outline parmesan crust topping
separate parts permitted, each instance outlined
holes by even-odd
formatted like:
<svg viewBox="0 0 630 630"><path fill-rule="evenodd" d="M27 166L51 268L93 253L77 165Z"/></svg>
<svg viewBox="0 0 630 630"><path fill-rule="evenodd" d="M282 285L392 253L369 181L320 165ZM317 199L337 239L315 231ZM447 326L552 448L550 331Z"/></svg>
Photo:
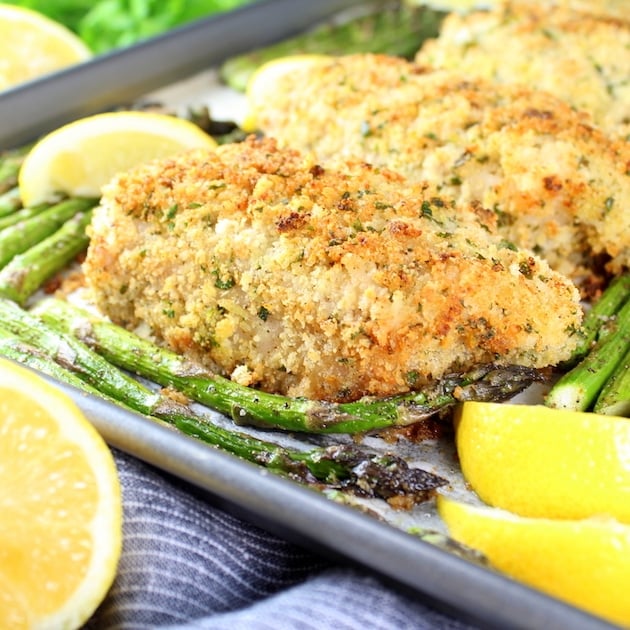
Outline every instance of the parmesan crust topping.
<svg viewBox="0 0 630 630"><path fill-rule="evenodd" d="M302 69L298 78L289 74L277 78L274 96L253 112L261 130L283 145L314 152L324 165L352 157L392 169L417 182L429 182L460 205L479 204L495 213L502 237L516 245L536 251L556 269L579 283L592 272L595 257L604 258L613 274L630 265L630 143L611 137L592 125L591 117L549 94L515 85L499 84L446 70L428 71L398 58L374 55L352 55Z"/></svg>
<svg viewBox="0 0 630 630"><path fill-rule="evenodd" d="M352 400L368 394L382 396L408 391L453 371L488 362L544 367L567 358L575 344L574 332L582 318L576 287L531 252L514 246L495 232L496 215L475 204L455 203L433 186L410 183L397 173L350 160L335 168L322 166L312 155L278 147L274 141L250 139L245 142L144 165L120 175L105 188L91 228L91 241L84 269L98 306L116 322L132 328L144 321L163 343L245 384L280 393L332 400Z"/></svg>
<svg viewBox="0 0 630 630"><path fill-rule="evenodd" d="M518 83L553 94L578 109L589 112L598 126L622 136L630 135L630 6L624 1L625 19L615 19L596 12L603 7L588 7L586 2L574 9L537 2L512 1L501 3L492 11L478 11L467 14L450 13L443 21L439 37L425 43L415 58L418 64L434 68L453 69L468 76L476 76L504 83Z"/></svg>

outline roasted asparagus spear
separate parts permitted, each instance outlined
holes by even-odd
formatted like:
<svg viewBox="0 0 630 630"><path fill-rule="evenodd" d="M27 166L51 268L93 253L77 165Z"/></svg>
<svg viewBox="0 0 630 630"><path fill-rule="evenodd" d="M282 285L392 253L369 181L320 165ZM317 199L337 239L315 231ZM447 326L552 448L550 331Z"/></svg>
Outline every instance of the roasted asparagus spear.
<svg viewBox="0 0 630 630"><path fill-rule="evenodd" d="M91 219L91 210L78 213L52 234L24 252L13 257L0 272L0 296L8 297L21 305L47 280L69 264L73 259L87 247L89 239L86 233L86 228Z"/></svg>
<svg viewBox="0 0 630 630"><path fill-rule="evenodd" d="M587 355L601 334L606 334L606 324L610 318L614 317L623 304L630 298L630 272L613 278L602 294L592 305L586 314L580 330L581 339L570 360L566 362L567 367L573 367Z"/></svg>
<svg viewBox="0 0 630 630"><path fill-rule="evenodd" d="M545 399L545 404L551 407L581 411L590 410L607 382L623 362L630 346L630 300L627 300L618 312L605 326L610 330L604 334L600 333L600 339L582 361L571 370L562 376L552 388ZM605 408L611 408L611 401L609 397Z"/></svg>
<svg viewBox="0 0 630 630"><path fill-rule="evenodd" d="M409 424L420 421L462 400L494 400L510 398L538 378L538 372L527 368L484 366L470 372L447 377L429 389L384 399L365 398L352 403L334 403L287 397L263 392L243 386L210 372L178 355L101 318L95 317L65 301L46 298L35 307L35 313L50 325L75 335L115 365L138 374L166 387L171 387L185 394L192 399L233 418L238 423L317 433L356 433Z"/></svg>
<svg viewBox="0 0 630 630"><path fill-rule="evenodd" d="M54 205L37 214L6 228L0 232L0 268L5 266L13 257L25 251L42 240L61 227L71 218L79 212L92 208L96 204L94 199L75 198L64 201Z"/></svg>
<svg viewBox="0 0 630 630"><path fill-rule="evenodd" d="M26 155L29 151L32 145L28 144L17 148L4 151L0 153L0 194L8 191L16 187L20 168L23 161Z"/></svg>
<svg viewBox="0 0 630 630"><path fill-rule="evenodd" d="M192 436L212 444L250 461L308 484L348 490L364 496L377 497L388 500L401 497L410 503L423 501L429 498L437 487L445 484L446 480L423 470L409 467L405 461L394 455L373 453L354 445L340 445L303 451L290 450L273 443L214 425L209 416L196 415L187 407L159 392L151 390L116 368L75 338L59 333L9 300L0 299L0 353L37 368L74 385L85 383L89 391L97 390L106 396L141 414L161 420ZM58 365L52 369L42 355ZM67 379L60 367L74 375Z"/></svg>
<svg viewBox="0 0 630 630"><path fill-rule="evenodd" d="M21 208L22 208L22 203L18 186L10 189L5 192L0 194L0 219L11 215Z"/></svg>
<svg viewBox="0 0 630 630"><path fill-rule="evenodd" d="M611 375L604 385L594 405L594 412L603 414L630 417L630 343L628 350Z"/></svg>

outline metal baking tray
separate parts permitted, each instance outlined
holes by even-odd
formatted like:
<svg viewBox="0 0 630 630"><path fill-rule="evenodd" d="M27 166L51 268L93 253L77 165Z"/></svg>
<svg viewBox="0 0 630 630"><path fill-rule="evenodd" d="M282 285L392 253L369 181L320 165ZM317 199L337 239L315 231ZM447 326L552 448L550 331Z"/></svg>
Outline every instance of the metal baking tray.
<svg viewBox="0 0 630 630"><path fill-rule="evenodd" d="M397 513L386 507L369 506L380 518L327 499L323 495L188 437L168 427L61 384L56 383L76 401L110 445L131 454L202 489L210 501L273 532L316 551L376 573L419 600L456 615L463 620L487 628L596 630L614 626L481 566L457 557L404 531L409 524L434 528L437 518L425 504L410 514ZM73 119L129 103L152 93L176 99L197 81L206 84L209 69L231 55L286 37L332 14L361 3L351 0L263 0L243 9L195 23L131 47L54 74L0 94L0 149L16 146ZM454 454L429 443L409 446L402 455L434 468L453 467L452 484L458 485ZM217 422L231 422L215 414ZM280 439L303 439L284 435Z"/></svg>
<svg viewBox="0 0 630 630"><path fill-rule="evenodd" d="M151 91L180 80L219 63L230 56L268 44L291 35L342 10L362 4L360 0L259 0L252 5L210 18L196 21L165 34L144 41L133 46L95 57L94 59L5 91L0 91L0 150L31 141L39 135L74 119L125 104Z"/></svg>

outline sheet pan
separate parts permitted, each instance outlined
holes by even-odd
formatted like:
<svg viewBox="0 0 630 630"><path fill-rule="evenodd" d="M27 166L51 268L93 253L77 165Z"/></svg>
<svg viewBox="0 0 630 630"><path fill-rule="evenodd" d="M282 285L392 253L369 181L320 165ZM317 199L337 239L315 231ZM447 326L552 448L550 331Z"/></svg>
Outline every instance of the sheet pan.
<svg viewBox="0 0 630 630"><path fill-rule="evenodd" d="M32 140L39 135L71 120L127 103L148 92L190 76L231 56L287 37L337 12L360 4L360 0L260 0L250 6L217 16L197 21L133 46L96 57L92 60L0 93L0 149L6 149Z"/></svg>
<svg viewBox="0 0 630 630"><path fill-rule="evenodd" d="M62 384L57 385L73 397L110 445L133 455L204 490L213 503L279 535L329 556L375 572L417 598L484 628L535 630L604 630L613 626L485 568L478 566L422 541L400 529L350 507L336 503L313 491L197 441L171 429Z"/></svg>
<svg viewBox="0 0 630 630"><path fill-rule="evenodd" d="M375 572L410 593L484 627L535 629L582 629L612 628L609 624L478 565L468 562L406 533L410 525L445 531L431 504L422 505L410 512L397 512L378 500L359 507L368 507L377 517L327 499L318 493L178 433L172 429L60 384L78 403L108 443L197 486L213 502L291 540ZM161 37L0 94L0 147L5 148L28 141L66 121L143 98L163 101L172 106L207 103L216 117L229 114L238 119L240 102L218 86L212 67L228 56L283 37L330 14L359 3L351 1L268 0L226 15L201 21ZM445 440L397 447L397 451L413 463L442 474L446 471L454 494L467 492L458 470L451 442ZM292 441L320 443L345 438L335 437L302 438L274 433L273 438L290 445ZM367 445L378 450L390 448L381 439L366 438ZM217 423L230 424L228 419L213 413Z"/></svg>

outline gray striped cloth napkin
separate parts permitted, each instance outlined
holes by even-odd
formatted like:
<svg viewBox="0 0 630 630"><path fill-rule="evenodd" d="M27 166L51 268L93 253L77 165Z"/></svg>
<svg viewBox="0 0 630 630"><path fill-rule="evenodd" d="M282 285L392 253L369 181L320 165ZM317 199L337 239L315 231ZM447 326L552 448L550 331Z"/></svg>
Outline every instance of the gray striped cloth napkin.
<svg viewBox="0 0 630 630"><path fill-rule="evenodd" d="M196 489L121 452L114 450L123 492L124 508L123 551L116 580L106 599L85 627L90 630L118 629L133 630L159 629L166 630L234 630L247 629L300 630L333 628L337 630L394 629L435 630L470 630L471 626L436 611L380 582L374 575L331 562L224 512L206 501Z"/></svg>

